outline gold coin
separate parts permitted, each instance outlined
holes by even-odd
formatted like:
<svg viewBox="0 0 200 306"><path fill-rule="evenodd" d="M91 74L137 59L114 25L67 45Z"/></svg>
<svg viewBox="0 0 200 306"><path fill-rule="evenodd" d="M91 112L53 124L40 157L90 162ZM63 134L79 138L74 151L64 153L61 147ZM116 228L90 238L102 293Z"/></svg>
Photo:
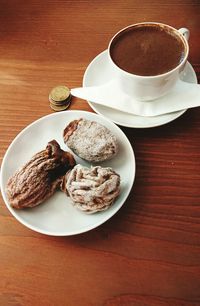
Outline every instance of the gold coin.
<svg viewBox="0 0 200 306"><path fill-rule="evenodd" d="M51 110L52 109L55 111L61 111L65 110L69 107L70 103L66 104L67 105L59 106L59 107L54 105L50 103Z"/></svg>
<svg viewBox="0 0 200 306"><path fill-rule="evenodd" d="M51 99L57 102L66 100L70 95L70 91L68 87L67 86L59 85L61 86L54 87L51 91L49 97Z"/></svg>
<svg viewBox="0 0 200 306"><path fill-rule="evenodd" d="M71 93L68 98L62 101L55 101L52 99L50 95L49 96L49 102L54 105L56 106L60 106L68 104L70 102L72 95L71 97Z"/></svg>

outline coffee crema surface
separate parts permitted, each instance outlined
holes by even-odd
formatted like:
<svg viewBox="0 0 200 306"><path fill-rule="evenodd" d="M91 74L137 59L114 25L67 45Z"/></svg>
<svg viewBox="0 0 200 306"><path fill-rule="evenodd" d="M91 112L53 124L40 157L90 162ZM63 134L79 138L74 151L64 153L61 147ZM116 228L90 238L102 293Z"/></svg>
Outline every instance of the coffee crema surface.
<svg viewBox="0 0 200 306"><path fill-rule="evenodd" d="M185 58L186 48L182 39L171 29L156 25L137 25L126 29L118 34L113 40L110 47L110 54L113 61L118 67L132 74L144 76L153 76L165 73L175 68Z"/></svg>

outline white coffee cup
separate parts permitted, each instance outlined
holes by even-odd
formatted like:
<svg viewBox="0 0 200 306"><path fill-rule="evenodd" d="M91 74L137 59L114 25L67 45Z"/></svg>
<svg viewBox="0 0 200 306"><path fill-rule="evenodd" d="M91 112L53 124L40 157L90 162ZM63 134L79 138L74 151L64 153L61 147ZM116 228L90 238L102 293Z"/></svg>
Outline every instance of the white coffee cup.
<svg viewBox="0 0 200 306"><path fill-rule="evenodd" d="M179 78L180 72L183 70L187 60L189 52L188 40L189 36L189 30L185 28L182 28L178 30L168 25L156 22L144 22L140 23L134 24L124 28L114 35L109 44L108 51L108 55L112 73L112 77L117 81L117 86L119 86L122 91L130 96L142 101L147 101L156 99L168 93L175 85ZM148 76L144 76L130 73L126 71L121 68L113 61L111 52L111 48L114 40L124 31L139 25L155 25L173 31L174 35L177 35L183 43L184 47L184 58L178 63L176 67L169 71L165 73L156 75Z"/></svg>

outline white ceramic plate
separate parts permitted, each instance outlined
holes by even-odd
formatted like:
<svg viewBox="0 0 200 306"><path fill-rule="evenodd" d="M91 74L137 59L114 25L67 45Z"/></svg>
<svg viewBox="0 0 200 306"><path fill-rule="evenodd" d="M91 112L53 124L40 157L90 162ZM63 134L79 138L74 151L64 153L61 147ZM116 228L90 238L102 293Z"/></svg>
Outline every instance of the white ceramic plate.
<svg viewBox="0 0 200 306"><path fill-rule="evenodd" d="M168 114L158 116L154 117L147 117L137 116L116 110L100 105L87 101L95 112L104 116L119 125L134 128L146 128L159 126L165 124L174 120L182 115L186 110L183 110ZM107 82L111 79L111 69L108 61L107 50L106 50L93 59L93 60L88 66L85 72L83 79L83 87L90 86L96 86L101 85ZM184 70L181 75L181 79L187 82L197 83L196 75L191 65L187 62Z"/></svg>
<svg viewBox="0 0 200 306"><path fill-rule="evenodd" d="M19 134L10 145L3 159L1 170L1 182L0 180L2 195L7 207L15 218L24 225L33 230L47 235L64 236L82 233L92 229L100 225L114 215L122 206L130 192L134 181L135 173L135 159L132 147L124 133L113 123L103 117L93 113L81 111L66 111L45 116L29 125L23 130ZM103 167L110 166L121 175L121 194L112 206L106 211L90 215L85 214L73 207L68 197L60 191L56 192L50 199L34 208L21 210L16 210L11 207L8 202L5 191L5 187L9 177L21 166L29 160L37 152L45 148L48 142L53 139L57 140L63 150L68 150L67 146L63 143L62 134L64 129L69 122L80 117L90 120L96 121L102 124L112 131L117 138L119 143L119 153L111 160L99 164ZM90 167L90 164L75 156L77 163Z"/></svg>

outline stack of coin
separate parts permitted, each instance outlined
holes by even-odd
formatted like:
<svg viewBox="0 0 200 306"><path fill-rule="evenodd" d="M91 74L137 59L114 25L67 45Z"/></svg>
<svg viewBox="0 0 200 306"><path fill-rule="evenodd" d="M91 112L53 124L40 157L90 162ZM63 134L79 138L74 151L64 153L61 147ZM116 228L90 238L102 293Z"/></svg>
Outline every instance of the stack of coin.
<svg viewBox="0 0 200 306"><path fill-rule="evenodd" d="M49 97L50 107L55 111L60 111L64 110L68 108L70 104L71 96L69 88L66 86L60 85L62 86L58 86L52 89L49 95Z"/></svg>

